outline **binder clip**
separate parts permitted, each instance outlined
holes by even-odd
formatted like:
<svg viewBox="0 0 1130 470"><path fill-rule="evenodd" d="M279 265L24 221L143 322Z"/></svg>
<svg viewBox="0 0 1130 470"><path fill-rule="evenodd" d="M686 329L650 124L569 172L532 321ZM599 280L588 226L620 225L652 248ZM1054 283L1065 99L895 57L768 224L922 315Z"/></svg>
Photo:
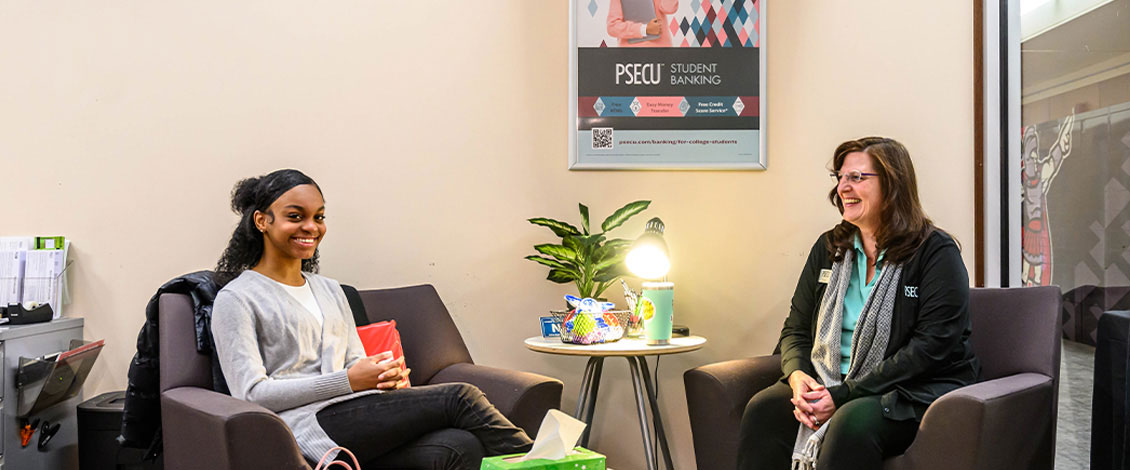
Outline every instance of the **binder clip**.
<svg viewBox="0 0 1130 470"><path fill-rule="evenodd" d="M33 434L34 434L40 423L39 419L35 419L31 421L24 417L21 421L21 425L19 433L20 437L21 447L27 447Z"/></svg>
<svg viewBox="0 0 1130 470"><path fill-rule="evenodd" d="M40 428L40 435L37 446L37 450L42 451L46 451L48 442L54 437L61 427L61 423L50 423L44 419Z"/></svg>

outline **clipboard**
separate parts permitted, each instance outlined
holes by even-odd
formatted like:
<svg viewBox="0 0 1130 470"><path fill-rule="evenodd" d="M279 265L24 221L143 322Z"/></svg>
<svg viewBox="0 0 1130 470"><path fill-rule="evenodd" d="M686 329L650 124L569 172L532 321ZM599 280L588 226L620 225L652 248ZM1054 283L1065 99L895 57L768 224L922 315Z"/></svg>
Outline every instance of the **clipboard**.
<svg viewBox="0 0 1130 470"><path fill-rule="evenodd" d="M16 377L16 387L18 392L17 409L17 417L26 417L49 407L77 396L104 345L104 339L88 343L81 340L71 340L71 350L37 358L20 357Z"/></svg>
<svg viewBox="0 0 1130 470"><path fill-rule="evenodd" d="M620 0L624 20L645 24L656 19L654 0ZM646 35L640 38L627 39L631 44L658 39L660 35Z"/></svg>

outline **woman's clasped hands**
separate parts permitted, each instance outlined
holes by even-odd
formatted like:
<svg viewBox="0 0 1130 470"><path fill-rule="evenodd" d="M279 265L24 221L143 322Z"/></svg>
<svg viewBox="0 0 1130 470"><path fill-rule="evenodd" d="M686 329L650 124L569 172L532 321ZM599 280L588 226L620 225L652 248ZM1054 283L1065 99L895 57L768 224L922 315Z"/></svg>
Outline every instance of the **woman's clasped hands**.
<svg viewBox="0 0 1130 470"><path fill-rule="evenodd" d="M821 424L827 422L837 408L830 394L824 386L803 371L797 370L789 375L788 382L794 395L790 400L794 407L793 413L798 422L814 430L818 429Z"/></svg>
<svg viewBox="0 0 1130 470"><path fill-rule="evenodd" d="M391 390L405 387L408 383L407 379L412 369L405 367L403 357L394 360L391 352L387 351L360 359L349 368L347 372L350 386L354 392L372 389Z"/></svg>

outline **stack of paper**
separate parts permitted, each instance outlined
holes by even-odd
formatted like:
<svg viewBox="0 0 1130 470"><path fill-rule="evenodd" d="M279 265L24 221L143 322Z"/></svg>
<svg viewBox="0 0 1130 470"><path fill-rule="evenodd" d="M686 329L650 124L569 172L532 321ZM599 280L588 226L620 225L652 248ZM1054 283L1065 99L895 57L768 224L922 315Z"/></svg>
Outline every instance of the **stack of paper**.
<svg viewBox="0 0 1130 470"><path fill-rule="evenodd" d="M35 302L41 304L50 304L56 319L61 315L62 305L65 301L65 279L64 274L70 241L62 237L0 237L0 305Z"/></svg>
<svg viewBox="0 0 1130 470"><path fill-rule="evenodd" d="M34 237L0 237L0 305L6 306L11 303L20 303L24 277L25 253L33 247Z"/></svg>
<svg viewBox="0 0 1130 470"><path fill-rule="evenodd" d="M24 285L22 299L24 303L33 302L50 304L54 310L58 313L62 291L62 280L61 276L65 265L65 256L63 250L33 250L26 253Z"/></svg>

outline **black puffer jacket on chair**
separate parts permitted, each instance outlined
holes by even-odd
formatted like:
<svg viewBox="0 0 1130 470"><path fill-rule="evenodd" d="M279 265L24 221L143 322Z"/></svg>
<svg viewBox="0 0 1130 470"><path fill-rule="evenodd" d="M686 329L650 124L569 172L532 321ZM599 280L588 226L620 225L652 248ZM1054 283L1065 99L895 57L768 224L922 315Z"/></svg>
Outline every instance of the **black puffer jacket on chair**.
<svg viewBox="0 0 1130 470"><path fill-rule="evenodd" d="M198 271L172 279L161 286L148 302L145 313L146 319L137 338L137 351L130 364L128 372L128 385L125 397L121 434L119 440L124 447L149 448L146 459L156 458L161 449L161 425L159 380L160 376L158 302L163 293L177 293L189 295L193 299L197 352L211 355L213 348L211 329L211 313L214 300L219 288L214 281L212 271ZM230 395L217 360L212 354L212 375L216 391Z"/></svg>

